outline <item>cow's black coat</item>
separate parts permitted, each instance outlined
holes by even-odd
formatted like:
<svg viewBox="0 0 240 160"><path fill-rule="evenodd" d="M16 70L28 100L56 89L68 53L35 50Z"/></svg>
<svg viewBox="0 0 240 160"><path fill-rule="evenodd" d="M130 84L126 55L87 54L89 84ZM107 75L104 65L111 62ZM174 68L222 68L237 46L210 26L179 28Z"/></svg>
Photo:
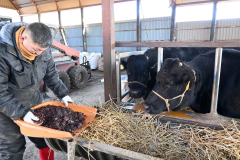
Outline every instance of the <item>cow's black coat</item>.
<svg viewBox="0 0 240 160"><path fill-rule="evenodd" d="M163 66L159 72L157 76L157 82L153 89L156 92L164 98L170 99L177 96L182 94L186 87L188 82L190 81L190 90L186 91L185 95L180 105L176 107L180 103L180 98L175 99L170 101L170 110L177 111L188 106L190 106L195 112L204 113L209 113L211 106L211 99L213 84L214 63L215 59L215 51L197 56L196 58L189 62L182 62L178 59L166 59ZM240 52L236 50L223 50L223 54L221 68L221 72L219 89L218 104L218 113L225 116L236 118L240 118ZM160 113L167 110L166 103L154 93L152 91L145 102L144 107L147 112L155 114ZM194 80L196 76L196 81Z"/></svg>
<svg viewBox="0 0 240 160"><path fill-rule="evenodd" d="M147 50L143 55L133 55L128 58L127 63L127 69L128 79L130 91L130 96L134 98L139 98L143 97L145 100L149 94L154 86L156 82L157 68L157 56L158 50L159 49L155 48ZM214 49L200 48L164 48L163 53L163 59L170 58L178 58L184 61L189 61L191 60L198 55ZM141 82L139 83L132 83L130 82L135 82L133 81Z"/></svg>

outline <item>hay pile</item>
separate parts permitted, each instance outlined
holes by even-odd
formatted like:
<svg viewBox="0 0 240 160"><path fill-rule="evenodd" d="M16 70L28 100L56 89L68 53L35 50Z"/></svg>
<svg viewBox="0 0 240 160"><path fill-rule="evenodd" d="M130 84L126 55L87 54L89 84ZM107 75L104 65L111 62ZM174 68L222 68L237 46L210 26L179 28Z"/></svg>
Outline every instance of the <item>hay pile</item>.
<svg viewBox="0 0 240 160"><path fill-rule="evenodd" d="M228 127L223 130L216 130L209 128L204 128L195 126L178 124L173 126L168 123L166 124L160 124L156 118L152 115L146 114L142 112L132 113L128 113L110 101L100 108L98 115L89 126L79 136L87 139L92 140L122 148L149 155L161 158L172 159L240 159L240 124L234 121Z"/></svg>

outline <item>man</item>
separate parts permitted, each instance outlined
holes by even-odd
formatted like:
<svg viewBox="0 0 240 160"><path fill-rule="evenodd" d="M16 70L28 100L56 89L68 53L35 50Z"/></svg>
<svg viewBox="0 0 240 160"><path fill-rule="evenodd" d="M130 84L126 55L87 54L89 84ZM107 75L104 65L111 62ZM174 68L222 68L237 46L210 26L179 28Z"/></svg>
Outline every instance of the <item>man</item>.
<svg viewBox="0 0 240 160"><path fill-rule="evenodd" d="M39 90L39 86L43 80L47 85L58 97L58 98L63 100L66 105L73 100L67 95L68 90L59 78L51 53L52 37L50 29L45 25L41 23L33 23L27 26L27 23L10 23L3 26L0 32L0 160L22 160L25 147L25 138L21 133L19 127L13 121L21 118L25 121L31 123L35 123L31 120L39 120L31 111L30 108L38 104L42 103L42 95ZM36 146L39 150L40 160L53 160L54 156L53 151L48 148L43 138L38 138L28 137Z"/></svg>

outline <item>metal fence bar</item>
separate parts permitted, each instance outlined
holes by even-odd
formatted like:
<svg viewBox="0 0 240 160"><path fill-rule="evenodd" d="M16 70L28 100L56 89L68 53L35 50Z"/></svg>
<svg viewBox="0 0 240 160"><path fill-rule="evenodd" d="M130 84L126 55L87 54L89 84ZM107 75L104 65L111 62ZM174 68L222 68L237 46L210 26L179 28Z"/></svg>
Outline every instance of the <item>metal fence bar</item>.
<svg viewBox="0 0 240 160"><path fill-rule="evenodd" d="M233 48L236 47L240 47L240 42L116 42L115 45L115 47L202 47L219 48L229 47Z"/></svg>
<svg viewBox="0 0 240 160"><path fill-rule="evenodd" d="M116 53L115 58L116 56L116 77L117 83L116 81L117 85L117 102L120 102L129 92L129 90L127 91L122 95L121 90L121 68L120 70L121 58L123 58L128 57L132 55L139 55L144 53L146 51L133 51L135 52L130 52Z"/></svg>
<svg viewBox="0 0 240 160"><path fill-rule="evenodd" d="M120 102L121 100L121 71L120 67L121 61L119 53L116 53L115 57L116 55L116 73L117 87L117 102Z"/></svg>
<svg viewBox="0 0 240 160"><path fill-rule="evenodd" d="M83 138L78 137L76 139L78 143L79 144L83 147L85 147L91 150L95 150L109 154L117 156L123 158L127 159L142 160L161 160L163 159L159 158L136 152L120 148L121 147L117 147L94 141Z"/></svg>
<svg viewBox="0 0 240 160"><path fill-rule="evenodd" d="M218 95L219 91L220 75L221 70L222 54L222 48L216 48L215 57L214 73L213 80L213 88L212 92L211 109L211 113L217 113L217 109Z"/></svg>
<svg viewBox="0 0 240 160"><path fill-rule="evenodd" d="M68 149L68 160L74 160L75 154L75 150L76 142L72 139L71 139L67 141Z"/></svg>
<svg viewBox="0 0 240 160"><path fill-rule="evenodd" d="M163 48L162 47L158 47L158 58L157 71L160 71L161 66L162 68L163 62Z"/></svg>

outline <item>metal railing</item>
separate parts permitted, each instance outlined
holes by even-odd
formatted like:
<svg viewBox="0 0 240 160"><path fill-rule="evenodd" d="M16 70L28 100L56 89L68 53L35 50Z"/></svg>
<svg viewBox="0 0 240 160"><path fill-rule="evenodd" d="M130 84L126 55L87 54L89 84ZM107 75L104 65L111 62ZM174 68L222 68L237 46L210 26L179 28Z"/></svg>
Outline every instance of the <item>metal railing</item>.
<svg viewBox="0 0 240 160"><path fill-rule="evenodd" d="M134 51L132 52L124 52L120 53L116 52L116 72L117 88L117 102L120 102L129 92L130 91L125 92L122 96L121 89L121 71L120 67L121 63L121 58L125 58L130 56L133 55L139 55L144 53L146 51Z"/></svg>

